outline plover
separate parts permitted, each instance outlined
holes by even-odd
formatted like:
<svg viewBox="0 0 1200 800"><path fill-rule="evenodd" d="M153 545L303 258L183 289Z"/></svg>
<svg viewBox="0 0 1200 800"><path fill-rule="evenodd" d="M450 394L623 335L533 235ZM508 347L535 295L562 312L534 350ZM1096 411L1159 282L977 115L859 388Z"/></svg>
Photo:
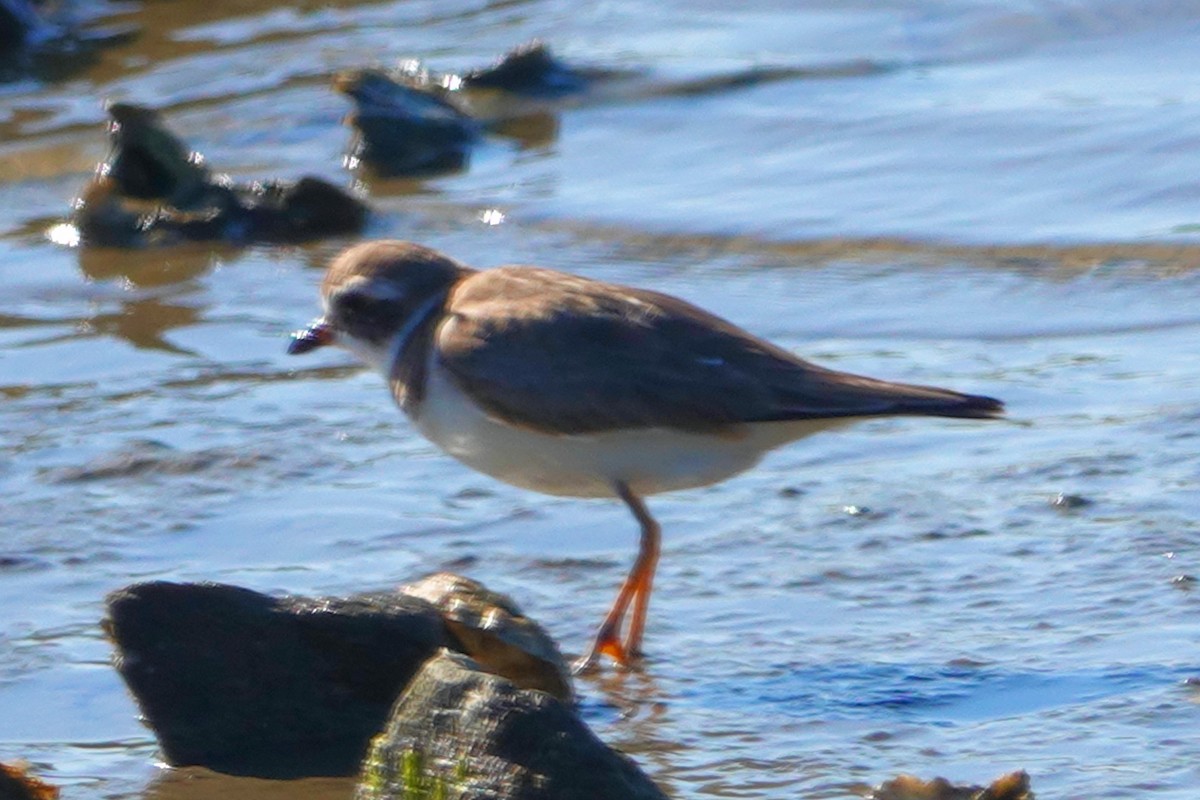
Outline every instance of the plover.
<svg viewBox="0 0 1200 800"><path fill-rule="evenodd" d="M397 402L422 435L462 463L509 484L552 495L620 498L636 517L642 531L638 556L580 667L592 665L604 654L625 665L640 655L652 583L660 549L660 528L643 501L648 495L710 485L748 470L772 449L814 433L868 417L910 415L988 419L1003 414L1002 401L933 387L883 381L817 366L677 297L536 267L510 265L480 272L431 249L406 241L374 241L353 246L332 260L321 286L324 315L294 336L288 351L297 355L331 343L342 346L382 374ZM632 605L632 615L622 643L623 620Z"/></svg>

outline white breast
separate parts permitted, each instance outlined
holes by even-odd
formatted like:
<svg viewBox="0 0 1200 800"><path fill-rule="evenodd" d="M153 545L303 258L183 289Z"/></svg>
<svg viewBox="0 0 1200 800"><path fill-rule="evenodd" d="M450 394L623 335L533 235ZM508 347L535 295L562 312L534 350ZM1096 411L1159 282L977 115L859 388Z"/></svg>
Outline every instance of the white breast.
<svg viewBox="0 0 1200 800"><path fill-rule="evenodd" d="M415 425L425 437L466 465L505 482L547 494L582 497L613 497L615 481L622 481L640 496L707 485L723 480L754 466L768 450L803 436L843 424L850 420L765 423L745 426L737 435L714 436L657 428L579 435L553 435L508 425L484 413L432 358L424 397Z"/></svg>

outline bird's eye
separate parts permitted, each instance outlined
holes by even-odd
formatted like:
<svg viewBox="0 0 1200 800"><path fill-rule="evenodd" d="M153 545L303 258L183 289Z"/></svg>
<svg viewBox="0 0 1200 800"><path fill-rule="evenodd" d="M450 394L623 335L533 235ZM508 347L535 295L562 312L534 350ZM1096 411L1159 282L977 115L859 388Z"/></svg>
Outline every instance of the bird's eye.
<svg viewBox="0 0 1200 800"><path fill-rule="evenodd" d="M359 317L370 313L370 310L373 303L372 299L358 292L349 292L341 295L338 299L337 304L342 314L348 317Z"/></svg>
<svg viewBox="0 0 1200 800"><path fill-rule="evenodd" d="M356 338L373 340L388 333L390 322L394 317L395 301L378 297L361 291L349 290L338 295L333 301L334 316L338 327Z"/></svg>

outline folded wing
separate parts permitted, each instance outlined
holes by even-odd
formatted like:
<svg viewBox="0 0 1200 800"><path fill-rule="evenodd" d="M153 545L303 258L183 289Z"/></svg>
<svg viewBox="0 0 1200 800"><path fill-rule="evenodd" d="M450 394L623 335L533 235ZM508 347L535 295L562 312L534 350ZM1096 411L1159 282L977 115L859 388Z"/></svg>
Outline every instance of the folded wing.
<svg viewBox="0 0 1200 800"><path fill-rule="evenodd" d="M662 427L691 431L716 431L751 422L904 414L986 418L1002 414L1003 404L994 399L931 387L893 383L830 370L805 361L675 297L536 268L508 267L476 274L461 284L448 300L449 317L436 335L441 361L461 387L490 414L510 424L556 434L584 434L608 430Z"/></svg>

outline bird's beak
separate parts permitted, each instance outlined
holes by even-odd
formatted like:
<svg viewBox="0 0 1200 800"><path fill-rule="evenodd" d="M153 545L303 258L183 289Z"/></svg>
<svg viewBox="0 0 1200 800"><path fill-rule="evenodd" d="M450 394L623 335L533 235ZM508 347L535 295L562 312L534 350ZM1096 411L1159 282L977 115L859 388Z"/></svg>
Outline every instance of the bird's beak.
<svg viewBox="0 0 1200 800"><path fill-rule="evenodd" d="M293 355L303 354L324 346L332 344L335 338L332 330L323 317L316 320L305 329L293 332L291 336L292 340L287 349L288 354Z"/></svg>

